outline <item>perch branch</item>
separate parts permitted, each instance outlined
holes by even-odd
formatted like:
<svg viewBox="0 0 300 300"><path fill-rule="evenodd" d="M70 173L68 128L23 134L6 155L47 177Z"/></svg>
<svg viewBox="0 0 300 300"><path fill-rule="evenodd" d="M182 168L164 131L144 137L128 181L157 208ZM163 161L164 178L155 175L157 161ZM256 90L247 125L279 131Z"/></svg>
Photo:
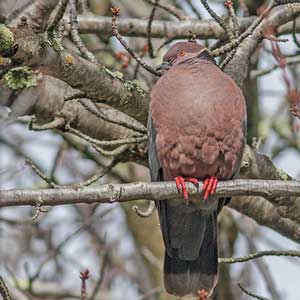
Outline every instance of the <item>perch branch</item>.
<svg viewBox="0 0 300 300"><path fill-rule="evenodd" d="M183 198L178 193L174 182L158 182L154 183L140 182L126 184L108 184L100 185L96 188L83 188L78 190L70 189L54 189L32 190L0 190L0 207L11 206L31 205L35 206L37 200L42 200L44 205L51 205L49 206L59 205L81 203L108 203L123 202L144 199L160 201L167 199L174 199ZM247 180L239 179L237 180L219 182L215 195L219 197L230 196L247 196L251 195L256 196L273 197L288 196L300 196L300 182L294 181L266 180ZM201 197L196 187L187 182L187 187L191 200Z"/></svg>

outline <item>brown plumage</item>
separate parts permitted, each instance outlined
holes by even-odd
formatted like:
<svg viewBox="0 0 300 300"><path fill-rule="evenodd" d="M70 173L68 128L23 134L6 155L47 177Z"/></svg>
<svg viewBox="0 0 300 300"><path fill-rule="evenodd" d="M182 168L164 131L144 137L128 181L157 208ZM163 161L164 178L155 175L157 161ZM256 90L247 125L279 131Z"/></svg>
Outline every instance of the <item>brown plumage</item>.
<svg viewBox="0 0 300 300"><path fill-rule="evenodd" d="M178 176L197 178L199 181L214 175L221 180L231 179L237 174L241 160L245 137L246 110L244 97L240 89L231 78L220 70L205 48L195 43L187 42L180 42L171 47L164 57L164 66L166 70L161 78L155 84L151 92L150 116L148 126L150 140L149 147L149 160L151 177L152 181L173 180ZM207 202L200 198L196 204L192 203L186 205L183 201L161 201L157 203L166 251L164 269L165 287L169 293L181 296L191 293L196 294L200 290L205 290L211 295L217 280L217 215L224 203L224 199L218 199L211 197Z"/></svg>

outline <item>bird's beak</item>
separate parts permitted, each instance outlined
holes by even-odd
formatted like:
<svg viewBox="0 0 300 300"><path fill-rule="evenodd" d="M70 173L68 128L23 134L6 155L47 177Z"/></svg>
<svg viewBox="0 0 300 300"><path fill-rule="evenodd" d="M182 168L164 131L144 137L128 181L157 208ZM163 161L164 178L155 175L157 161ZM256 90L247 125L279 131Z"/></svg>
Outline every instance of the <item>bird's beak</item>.
<svg viewBox="0 0 300 300"><path fill-rule="evenodd" d="M166 61L163 61L162 64L161 64L156 67L156 71L162 71L170 67L171 63L170 65L170 62Z"/></svg>

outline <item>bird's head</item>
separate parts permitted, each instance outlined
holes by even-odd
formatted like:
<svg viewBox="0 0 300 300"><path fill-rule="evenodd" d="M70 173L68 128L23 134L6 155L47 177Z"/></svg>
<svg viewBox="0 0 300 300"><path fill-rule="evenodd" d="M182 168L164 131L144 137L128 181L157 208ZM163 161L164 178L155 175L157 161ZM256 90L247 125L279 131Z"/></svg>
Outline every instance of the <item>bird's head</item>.
<svg viewBox="0 0 300 300"><path fill-rule="evenodd" d="M167 53L163 56L163 60L162 64L157 67L157 70L166 70L170 68L172 66L188 60L198 58L196 59L201 59L210 61L214 63L215 63L214 59L213 58L210 54L207 48L204 47L194 42L179 42L175 44L166 52Z"/></svg>

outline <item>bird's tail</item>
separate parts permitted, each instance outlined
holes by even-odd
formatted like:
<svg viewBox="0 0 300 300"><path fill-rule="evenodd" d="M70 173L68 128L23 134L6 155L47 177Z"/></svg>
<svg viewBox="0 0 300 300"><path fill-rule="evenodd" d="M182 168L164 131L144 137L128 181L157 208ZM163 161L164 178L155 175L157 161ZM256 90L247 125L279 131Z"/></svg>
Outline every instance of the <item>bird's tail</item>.
<svg viewBox="0 0 300 300"><path fill-rule="evenodd" d="M165 251L164 270L164 281L165 287L168 293L179 296L183 296L189 294L197 294L199 290L205 290L210 296L217 282L218 270L218 254L217 231L217 211L207 215L199 214L199 212L195 212L188 214L188 218L184 218L183 223L179 225L178 232L182 231L182 225L184 228L184 235L178 236L181 240L181 246L176 250L176 236L170 232L169 233L170 244L175 246L175 248L171 246L172 251ZM190 254L196 250L197 253L192 255ZM173 226L171 231L175 229Z"/></svg>

